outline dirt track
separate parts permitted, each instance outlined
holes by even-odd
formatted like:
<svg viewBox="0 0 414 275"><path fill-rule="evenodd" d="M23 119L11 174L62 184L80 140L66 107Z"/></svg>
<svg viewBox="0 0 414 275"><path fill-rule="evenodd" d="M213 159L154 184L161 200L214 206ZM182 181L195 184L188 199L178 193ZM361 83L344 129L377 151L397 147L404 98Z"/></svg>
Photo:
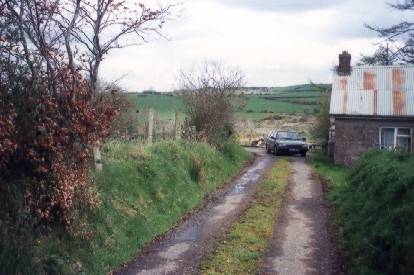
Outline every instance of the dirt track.
<svg viewBox="0 0 414 275"><path fill-rule="evenodd" d="M244 171L238 179L219 195L218 199L209 203L206 207L194 215L163 238L149 247L136 259L121 270L114 274L192 274L197 273L200 260L210 253L214 247L217 240L221 238L233 221L234 221L243 213L251 198L257 184L265 173L266 170L271 167L276 160L274 156L264 154L263 150L260 150L260 155L253 164Z"/></svg>
<svg viewBox="0 0 414 275"><path fill-rule="evenodd" d="M276 161L276 157L264 154L263 149L252 150L259 156L253 164L244 170L236 180L218 193L217 198L209 202L206 206L161 239L155 242L144 250L137 258L115 274L199 274L199 263L213 251L217 243L224 235L229 227L245 210L251 200L257 185L265 173ZM324 201L321 183L312 176L312 170L305 159L298 157L290 158L292 165L288 194L286 198L282 215L278 222L267 253L262 258L259 274L340 274L336 260L337 256L329 234L328 208Z"/></svg>
<svg viewBox="0 0 414 275"><path fill-rule="evenodd" d="M286 200L282 216L278 223L273 237L271 241L271 246L268 252L263 259L263 264L259 274L340 274L336 261L336 256L334 247L329 236L328 209L324 201L321 183L312 176L312 171L306 160L299 158L291 158L292 164L292 172L290 180L289 194Z"/></svg>

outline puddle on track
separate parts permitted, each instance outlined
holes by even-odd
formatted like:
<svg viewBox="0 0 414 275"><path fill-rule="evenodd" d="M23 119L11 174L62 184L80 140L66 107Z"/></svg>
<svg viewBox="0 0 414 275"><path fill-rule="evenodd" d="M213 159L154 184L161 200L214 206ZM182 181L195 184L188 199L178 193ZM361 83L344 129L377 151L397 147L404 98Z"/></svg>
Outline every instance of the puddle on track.
<svg viewBox="0 0 414 275"><path fill-rule="evenodd" d="M267 155L261 155L249 169L236 180L234 186L217 201L212 203L175 229L168 237L149 248L144 255L139 257L125 268L116 274L186 274L195 272L197 270L199 261L205 252L205 247L209 247L214 242L214 238L224 232L244 209L243 205L246 205L247 200L253 189L268 167L275 162L275 158Z"/></svg>

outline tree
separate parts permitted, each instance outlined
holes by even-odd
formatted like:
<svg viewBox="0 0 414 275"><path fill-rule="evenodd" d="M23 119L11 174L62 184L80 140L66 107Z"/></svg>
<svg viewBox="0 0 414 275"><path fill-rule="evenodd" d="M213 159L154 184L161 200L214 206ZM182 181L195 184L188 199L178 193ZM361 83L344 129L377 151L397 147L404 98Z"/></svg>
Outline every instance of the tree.
<svg viewBox="0 0 414 275"><path fill-rule="evenodd" d="M100 64L111 49L125 47L145 42L146 37L152 33L159 34L174 5L168 5L164 7L149 7L143 4L136 4L133 8L123 0L0 0L0 194L0 220L13 216L8 213L13 208L11 200L16 195L9 193L16 189L11 187L19 179L24 183L20 191L25 200L24 206L38 221L36 225L59 226L69 230L76 219L77 210L86 207L96 207L98 201L93 191L90 175L91 147L107 136L113 120L119 112L119 108L114 105L113 90L108 86L98 93L97 84Z"/></svg>
<svg viewBox="0 0 414 275"><path fill-rule="evenodd" d="M386 46L380 45L373 55L361 55L361 58L357 65L384 65L382 66L392 65L398 62L398 51L389 47L389 45L387 42Z"/></svg>
<svg viewBox="0 0 414 275"><path fill-rule="evenodd" d="M240 101L243 97L240 91L244 81L244 76L242 72L236 68L229 68L219 63L210 62L206 62L199 70L181 71L179 77L180 90L179 94L183 99L190 126L195 126L197 132L200 138L205 140L212 145L220 146L223 139L231 136L233 129L233 114L240 106Z"/></svg>
<svg viewBox="0 0 414 275"><path fill-rule="evenodd" d="M316 115L316 123L312 129L312 133L315 138L325 143L328 142L329 138L330 120L329 114L330 104L331 88L329 88L311 83L311 85L320 91L321 93L318 109L318 113Z"/></svg>
<svg viewBox="0 0 414 275"><path fill-rule="evenodd" d="M369 25L366 25L367 28L374 31L378 33L380 37L391 43L393 43L396 49L393 55L395 59L403 63L414 63L414 22L403 21L399 23L388 27L381 27ZM414 0L406 0L403 2L398 2L395 4L389 4L391 8L400 11L414 12ZM379 49L380 52L385 50L383 49Z"/></svg>
<svg viewBox="0 0 414 275"><path fill-rule="evenodd" d="M99 68L106 55L113 49L126 47L146 42L146 38L152 34L161 35L161 30L171 14L171 10L180 3L152 7L140 2L130 6L125 0L35 0L0 0L0 4L11 21L15 26L15 32L19 37L24 56L32 72L32 76L36 78L36 70L41 62L46 64L49 80L52 86L56 61L65 59L73 77L77 71L83 71L88 74L90 93L95 92L97 85ZM37 50L42 58L40 62L31 58L32 50Z"/></svg>

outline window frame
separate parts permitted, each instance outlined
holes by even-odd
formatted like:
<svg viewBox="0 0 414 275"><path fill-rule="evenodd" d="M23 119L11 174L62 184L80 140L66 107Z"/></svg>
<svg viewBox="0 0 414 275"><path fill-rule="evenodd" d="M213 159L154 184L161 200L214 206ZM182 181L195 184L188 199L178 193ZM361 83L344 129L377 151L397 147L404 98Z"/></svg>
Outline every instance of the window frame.
<svg viewBox="0 0 414 275"><path fill-rule="evenodd" d="M382 150L386 150L388 149L383 147L382 137L382 133L383 129L392 129L394 130L394 134L393 145L392 150L395 150L397 147L397 141L398 137L403 137L411 139L409 151L409 153L412 153L413 151L413 127L407 126L384 126L379 128L379 149ZM399 135L398 132L399 129L409 129L410 131L410 135Z"/></svg>

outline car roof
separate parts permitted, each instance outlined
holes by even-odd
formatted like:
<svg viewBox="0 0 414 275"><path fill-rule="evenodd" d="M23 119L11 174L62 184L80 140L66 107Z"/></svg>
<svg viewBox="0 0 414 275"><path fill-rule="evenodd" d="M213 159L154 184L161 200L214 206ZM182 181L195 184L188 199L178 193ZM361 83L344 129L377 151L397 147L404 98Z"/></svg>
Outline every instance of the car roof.
<svg viewBox="0 0 414 275"><path fill-rule="evenodd" d="M297 131L290 129L284 130L286 129L277 129L279 130L274 130L270 131L269 135L270 134L282 132L287 132L291 133L290 132L294 133L298 133Z"/></svg>
<svg viewBox="0 0 414 275"><path fill-rule="evenodd" d="M291 130L279 130L276 132L284 132L293 133L297 133L297 131Z"/></svg>

